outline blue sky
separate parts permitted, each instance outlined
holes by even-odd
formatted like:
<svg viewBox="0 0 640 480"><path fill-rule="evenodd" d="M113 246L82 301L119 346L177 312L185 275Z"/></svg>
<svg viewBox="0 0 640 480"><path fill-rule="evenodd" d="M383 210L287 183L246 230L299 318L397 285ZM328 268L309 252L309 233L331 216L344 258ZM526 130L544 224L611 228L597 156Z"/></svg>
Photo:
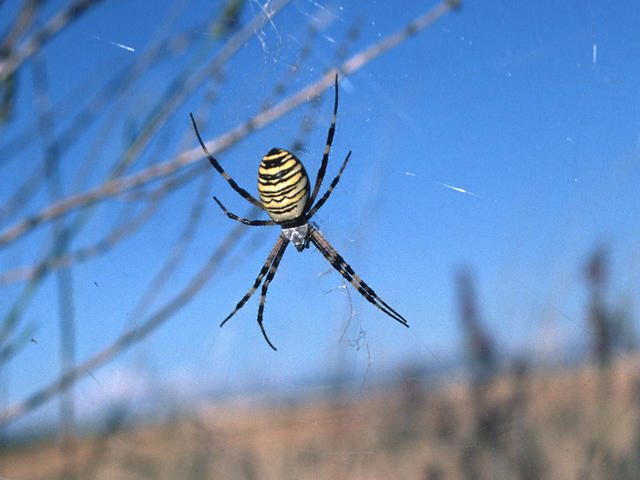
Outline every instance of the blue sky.
<svg viewBox="0 0 640 480"><path fill-rule="evenodd" d="M482 317L504 353L542 356L587 344L585 289L581 273L586 257L600 241L611 247L611 304L627 298L637 307L640 270L637 182L640 176L640 63L639 12L634 2L620 2L614 8L594 2L471 2L341 81L338 121L327 178L333 177L348 150L354 152L339 185L315 219L324 235L376 292L411 323L407 331L352 291L347 294L339 277L314 248L300 254L290 247L269 289L264 324L279 352L269 350L256 324L258 294L222 329L217 327L252 283L278 235L278 227L263 227L246 236L196 298L141 344L79 383L81 393L106 401L155 388L180 391L232 390L248 385L307 394L305 380L345 369L366 380L412 362L443 364L459 356L462 348L453 285L455 270L464 264L473 269ZM355 24L361 33L349 48L349 56L391 34L430 6L421 2L371 2L366 10L360 4L296 0L255 34L229 65L202 136L211 140L252 116L298 56L310 21L323 20L311 54L288 84L287 95L298 90L336 64L335 51ZM87 358L131 326L134 306L180 234L200 185L200 178L173 193L149 223L107 255L73 268L78 361ZM113 70L142 55L167 15L173 2L165 1L149 10L149 2L104 2L44 48L53 105L79 91L84 81L91 93ZM50 276L35 295L22 320L36 325L35 342L23 349L4 373L8 402L17 401L57 377L59 341L55 279ZM97 185L122 150L127 136L167 89L176 72L194 56L193 48L147 72L98 154L87 186ZM158 297L156 307L171 299L235 225L211 201L213 194L238 215L248 212L246 203L211 169L212 180L201 222L184 262ZM258 161L273 146L289 148L306 114L315 115L309 103L216 156L238 182L254 194ZM187 113L201 108L208 92L203 87L185 101L131 171L168 159L196 144ZM301 158L313 180L318 167L330 120L332 95L326 92ZM16 121L1 134L0 147L37 117L30 62L21 71ZM31 262L40 256L51 227L44 227L1 252L2 270ZM124 203L118 198L97 208L73 246L88 244L104 234ZM42 145L35 136L33 143L1 167L3 178L23 179L26 166L42 162ZM62 171L67 190L99 127L91 127L65 156ZM169 28L176 31L199 22L218 7L193 0ZM1 305L10 305L23 286L15 284L0 291ZM35 212L48 202L45 190L29 202L26 211ZM348 321L347 341L364 334L360 349L339 340ZM245 8L242 19L247 22L260 8L254 1ZM16 7L9 1L0 13Z"/></svg>

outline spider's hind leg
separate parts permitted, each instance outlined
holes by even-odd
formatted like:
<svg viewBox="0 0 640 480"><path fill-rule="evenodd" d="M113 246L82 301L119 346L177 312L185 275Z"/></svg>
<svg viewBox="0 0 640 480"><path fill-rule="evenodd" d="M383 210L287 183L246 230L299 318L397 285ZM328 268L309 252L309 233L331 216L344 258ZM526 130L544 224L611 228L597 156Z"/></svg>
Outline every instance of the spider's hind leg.
<svg viewBox="0 0 640 480"><path fill-rule="evenodd" d="M220 327L222 327L237 311L243 307L261 283L263 278L272 267L272 264L281 260L277 257L281 257L288 242L284 237L280 236L276 242L253 284L252 288L245 295L237 304L234 310L221 322Z"/></svg>
<svg viewBox="0 0 640 480"><path fill-rule="evenodd" d="M318 249L333 267L366 299L389 316L406 327L409 327L408 323L404 317L397 312L379 297L355 272L352 268L342 257L324 238L317 230L312 229L310 236L311 241Z"/></svg>
<svg viewBox="0 0 640 480"><path fill-rule="evenodd" d="M257 320L263 335L266 341L273 350L277 350L277 348L273 345L269 339L263 326L263 318L264 306L268 287L275 274L289 241L285 237L284 241L272 263L262 288Z"/></svg>

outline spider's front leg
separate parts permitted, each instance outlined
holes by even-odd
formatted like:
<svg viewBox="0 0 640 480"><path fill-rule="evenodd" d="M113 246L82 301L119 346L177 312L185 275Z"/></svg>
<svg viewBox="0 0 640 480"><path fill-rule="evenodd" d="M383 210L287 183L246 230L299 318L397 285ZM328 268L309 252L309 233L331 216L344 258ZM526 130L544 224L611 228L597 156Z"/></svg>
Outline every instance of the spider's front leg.
<svg viewBox="0 0 640 480"><path fill-rule="evenodd" d="M247 225L253 226L257 226L276 225L277 223L272 220L253 220L240 217L228 211L224 205L219 201L217 197L214 196L213 198L227 216L232 219L240 222Z"/></svg>

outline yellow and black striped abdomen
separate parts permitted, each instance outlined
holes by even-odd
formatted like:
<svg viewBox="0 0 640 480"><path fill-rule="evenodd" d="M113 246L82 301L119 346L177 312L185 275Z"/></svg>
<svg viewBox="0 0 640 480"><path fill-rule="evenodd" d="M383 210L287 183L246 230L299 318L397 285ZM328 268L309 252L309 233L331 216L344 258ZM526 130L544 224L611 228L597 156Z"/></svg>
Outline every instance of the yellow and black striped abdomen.
<svg viewBox="0 0 640 480"><path fill-rule="evenodd" d="M309 196L309 180L303 165L295 155L283 149L273 148L262 159L258 174L258 190L261 202L269 216L275 221L280 223L291 221L303 215Z"/></svg>

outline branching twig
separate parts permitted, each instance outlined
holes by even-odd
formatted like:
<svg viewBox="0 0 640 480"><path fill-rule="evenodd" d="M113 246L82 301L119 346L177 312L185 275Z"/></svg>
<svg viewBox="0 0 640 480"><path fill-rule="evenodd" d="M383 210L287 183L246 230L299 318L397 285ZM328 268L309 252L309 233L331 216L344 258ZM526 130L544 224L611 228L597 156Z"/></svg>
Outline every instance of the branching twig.
<svg viewBox="0 0 640 480"><path fill-rule="evenodd" d="M172 91L168 102L164 103L153 115L153 122L145 122L143 134L137 138L133 148L115 163L112 177L96 188L71 196L49 205L30 217L18 221L0 233L0 247L11 243L33 229L77 209L90 207L99 202L119 194L126 193L154 181L165 180L165 184L170 182L169 178L185 167L193 165L203 157L199 146L184 152L165 162L148 167L127 176L119 176L128 166L127 159L137 158L151 136L201 84L218 73L231 57L259 27L259 22L269 22L273 12L287 4L291 0L280 0L269 6L271 14L262 16L261 20L254 19L245 29L233 36L209 65L180 84L180 88ZM85 372L100 367L134 344L142 340L184 306L202 287L246 230L239 224L226 238L201 269L179 293L137 327L129 330L107 347L24 400L0 412L0 425L11 422L46 402L81 378ZM334 72L329 72L320 78L274 106L261 112L206 145L212 153L217 153L229 147L255 130L264 127L333 85ZM395 33L346 60L337 68L342 75L351 74L382 54L406 40L458 5L457 1L445 0ZM37 268L36 276L41 276L52 268L51 256ZM10 334L14 326L10 321L2 328ZM19 299L15 310L21 310L23 303ZM70 238L76 230L70 230ZM249 35L242 40L242 34ZM77 2L90 4L94 2Z"/></svg>
<svg viewBox="0 0 640 480"><path fill-rule="evenodd" d="M0 60L0 83L6 79L21 66L22 63L34 54L47 42L84 13L91 7L100 2L102 0L78 0L66 8L50 18L44 25L44 26L21 43L7 58Z"/></svg>
<svg viewBox="0 0 640 480"><path fill-rule="evenodd" d="M168 175L201 159L202 151L199 146L184 152L169 160L125 177L114 179L87 192L71 196L45 208L28 218L17 222L0 232L0 247L7 245L32 229L72 210L92 204ZM293 95L267 110L260 113L214 140L206 143L207 149L214 154L226 149L255 130L262 128L309 99L318 95L333 84L334 72L329 72L313 83L303 88ZM337 69L344 75L351 74L382 54L428 26L447 12L459 4L452 0L445 0L395 33L347 60Z"/></svg>
<svg viewBox="0 0 640 480"><path fill-rule="evenodd" d="M213 253L208 260L182 291L139 326L128 331L111 344L51 383L46 387L33 394L26 399L11 406L0 412L0 426L7 424L45 403L85 374L102 366L123 351L146 337L185 305L204 285L215 271L221 261L245 233L247 229L244 225L238 224L227 236ZM257 209L252 209L248 216L255 215Z"/></svg>
<svg viewBox="0 0 640 480"><path fill-rule="evenodd" d="M160 186L152 191L134 192L124 201L140 201L144 200L146 204L142 210L131 216L125 221L118 222L105 236L94 243L63 254L49 261L47 268L53 270L66 267L89 260L110 250L146 224L161 205L160 200L176 189L200 176L204 171L209 169L210 165L204 164L200 167L196 167L186 171L181 174L166 178ZM0 287L19 282L32 280L44 266L46 260L31 264L17 267L0 273Z"/></svg>
<svg viewBox="0 0 640 480"><path fill-rule="evenodd" d="M268 21L291 0L278 0L262 13L251 20L243 29L228 40L207 68L201 72L207 75L194 75L185 82L180 82L181 89L174 89L172 94L166 105L160 105L144 123L143 132L137 136L135 141L117 161L110 171L107 182L114 181L128 168L151 138L151 133L160 126L159 120L173 108L177 108L180 102L187 98L187 92L192 92L202 83L224 66L249 38L253 35L256 28ZM96 202L90 202L64 229L53 249L48 252L31 279L9 309L0 331L0 342L4 341L12 332L39 287L50 271L49 267L58 256L67 248L71 241L81 230L93 213Z"/></svg>

